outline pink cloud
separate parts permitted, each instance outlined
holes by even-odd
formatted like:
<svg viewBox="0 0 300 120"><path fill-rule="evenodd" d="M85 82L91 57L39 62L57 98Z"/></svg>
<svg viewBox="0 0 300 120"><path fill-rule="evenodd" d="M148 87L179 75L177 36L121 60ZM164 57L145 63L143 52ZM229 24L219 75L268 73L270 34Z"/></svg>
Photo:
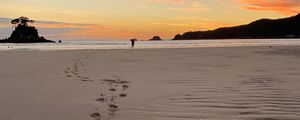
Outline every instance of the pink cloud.
<svg viewBox="0 0 300 120"><path fill-rule="evenodd" d="M300 11L300 1L298 0L237 0L240 2L244 4L246 4L246 6L244 6L244 9L248 10L263 11L270 11L277 12L283 14L292 14L299 13Z"/></svg>

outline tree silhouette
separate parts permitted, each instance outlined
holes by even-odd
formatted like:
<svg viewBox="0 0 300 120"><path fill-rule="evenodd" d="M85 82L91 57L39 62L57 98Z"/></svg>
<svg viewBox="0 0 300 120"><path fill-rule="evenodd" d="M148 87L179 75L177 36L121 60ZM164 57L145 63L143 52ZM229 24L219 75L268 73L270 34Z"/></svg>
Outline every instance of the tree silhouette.
<svg viewBox="0 0 300 120"><path fill-rule="evenodd" d="M22 26L28 26L28 23L33 23L34 21L35 20L31 20L27 17L21 16L21 17L14 19L11 21L11 24L13 24L17 26L21 25Z"/></svg>

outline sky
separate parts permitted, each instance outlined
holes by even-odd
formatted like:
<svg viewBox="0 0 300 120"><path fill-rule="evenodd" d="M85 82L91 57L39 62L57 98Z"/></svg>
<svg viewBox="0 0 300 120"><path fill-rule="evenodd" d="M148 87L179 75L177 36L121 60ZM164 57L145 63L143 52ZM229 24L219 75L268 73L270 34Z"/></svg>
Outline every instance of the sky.
<svg viewBox="0 0 300 120"><path fill-rule="evenodd" d="M181 34L190 31L197 31L212 30L221 27L225 27L246 24L255 20L263 18L269 18L273 19L286 17L295 15L300 13L300 0L0 0L0 39L9 36L14 28L10 23L10 20L21 16L25 16L36 21L33 25L39 30L40 35L50 39L77 40L127 40L131 38L145 39L149 39L153 36L158 35L164 39L171 39L177 34Z"/></svg>

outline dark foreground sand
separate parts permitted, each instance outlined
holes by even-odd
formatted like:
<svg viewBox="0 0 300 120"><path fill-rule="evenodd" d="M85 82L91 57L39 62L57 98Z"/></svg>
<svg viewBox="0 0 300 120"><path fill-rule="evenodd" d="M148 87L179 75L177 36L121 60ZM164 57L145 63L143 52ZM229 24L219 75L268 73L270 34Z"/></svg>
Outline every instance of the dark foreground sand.
<svg viewBox="0 0 300 120"><path fill-rule="evenodd" d="M272 48L262 47L237 47L235 48L204 48L182 49L156 49L134 50L90 50L68 51L12 51L0 52L0 120L118 120L300 120L300 47L276 47Z"/></svg>

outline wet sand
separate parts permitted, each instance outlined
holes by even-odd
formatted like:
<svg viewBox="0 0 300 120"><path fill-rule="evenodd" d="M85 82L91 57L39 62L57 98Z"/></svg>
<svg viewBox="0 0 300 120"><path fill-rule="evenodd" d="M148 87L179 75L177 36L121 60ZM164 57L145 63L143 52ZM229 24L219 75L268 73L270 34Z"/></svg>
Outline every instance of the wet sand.
<svg viewBox="0 0 300 120"><path fill-rule="evenodd" d="M83 50L61 51L0 51L0 115L2 120L300 120L300 47L293 47L244 47L222 48L197 48L175 49L150 49L116 50Z"/></svg>

